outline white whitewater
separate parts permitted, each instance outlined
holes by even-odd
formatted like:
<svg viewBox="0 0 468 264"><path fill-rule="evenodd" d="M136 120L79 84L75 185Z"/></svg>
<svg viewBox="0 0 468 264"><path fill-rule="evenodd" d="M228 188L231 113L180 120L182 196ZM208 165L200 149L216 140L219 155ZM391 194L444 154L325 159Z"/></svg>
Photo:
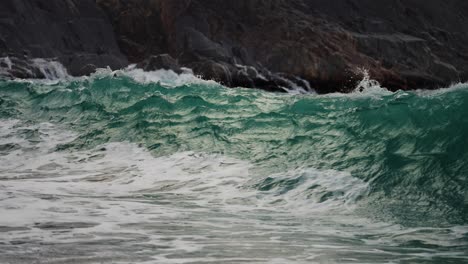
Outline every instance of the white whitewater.
<svg viewBox="0 0 468 264"><path fill-rule="evenodd" d="M72 132L74 120L65 127L45 122L51 119L46 116L41 120L19 120L5 117L0 122L0 263L161 263L375 263L430 261L445 257L465 263L467 226L451 226L447 228L409 228L367 217L368 213L359 213L363 208L361 198L369 193L369 183L352 176L348 171L324 170L298 165L291 169L266 172L253 162L231 157L227 154L210 154L187 151L155 156L143 146L127 142L112 142L91 147L63 147L81 136L79 128ZM188 71L180 75L170 71L145 72L132 68L116 71L102 69L91 76L50 81L27 80L22 93L27 94L31 84L39 86L36 90L59 100L73 91L56 82L71 82L75 89L86 94L88 81L98 81L106 89L110 77L121 80L116 84L140 82L145 84L156 83L169 87L168 92L172 86L184 91L184 86L195 85L197 89L207 88L208 92L219 91L224 94L259 96L247 104L256 106L258 112L278 112L284 107L285 99L295 102L309 96L320 101L319 95L296 95L272 94L259 91L225 89L217 90L209 88L222 88L218 83L199 79ZM339 94L327 95L345 100L370 97L380 100L386 96L395 94L384 89L369 77L361 83L364 88L348 95ZM17 91L10 89L2 98L7 103ZM432 245L443 246L441 250L433 249ZM137 85L134 91L154 86L141 87ZM60 89L58 94L48 92L54 89ZM62 107L55 109L61 116ZM52 78L60 74L49 72ZM105 117L115 118L114 113ZM404 91L396 94L405 96ZM236 118L246 118L240 114Z"/></svg>
<svg viewBox="0 0 468 264"><path fill-rule="evenodd" d="M337 251L350 251L372 259L376 241L356 239L355 234L380 237L379 248L418 239L430 242L424 229L401 230L397 225L378 223L353 215L356 200L367 191L367 184L345 172L327 171L305 168L269 175L273 181L300 179L295 189L285 192L275 187L261 193L256 186L265 178L254 174L255 168L248 162L220 155L186 152L155 158L145 149L130 143L109 143L89 150L71 151L58 151L61 145L74 140L78 135L48 123L31 124L16 120L1 120L0 145L10 150L0 153L0 227L1 261L18 260L17 255L21 253L20 263L27 263L36 259L36 249L53 261L87 263L160 263L213 262L296 263L317 263L336 258ZM468 231L461 227L455 227L444 237L433 238L439 243L444 239L452 241L455 233L461 237ZM391 258L395 257L389 250L378 254ZM324 193L333 194L327 201L321 201ZM399 237L385 237L399 232Z"/></svg>
<svg viewBox="0 0 468 264"><path fill-rule="evenodd" d="M35 67L45 76L47 80L61 80L69 78L70 76L67 71L65 67L60 63L56 61L52 60L49 60L38 58L32 60L33 64L34 68Z"/></svg>

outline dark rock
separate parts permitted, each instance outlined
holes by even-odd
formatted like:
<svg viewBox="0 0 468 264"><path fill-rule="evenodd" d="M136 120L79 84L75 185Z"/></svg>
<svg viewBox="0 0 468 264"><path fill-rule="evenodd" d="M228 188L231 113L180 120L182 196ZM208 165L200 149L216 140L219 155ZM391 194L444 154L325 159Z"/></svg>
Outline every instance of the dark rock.
<svg viewBox="0 0 468 264"><path fill-rule="evenodd" d="M1 75L23 77L45 75L38 68L28 66L29 58L55 58L67 67L69 73L73 75L89 74L97 67L121 68L132 62L147 70L162 68L180 72L180 66L193 68L195 74L218 81L228 86L243 86L275 91L294 89L308 91L311 87L320 93L353 91L362 78L363 68L376 80L391 90L444 87L454 82L468 81L468 3L464 0L441 1L437 0L346 0L238 0L234 1L218 0L4 0L0 2L0 56L9 56L24 61L7 70L2 66Z"/></svg>
<svg viewBox="0 0 468 264"><path fill-rule="evenodd" d="M233 55L229 54L223 46L219 44L214 42L202 33L192 28L186 28L184 34L183 45L183 52L181 56L184 63L185 62L190 62L194 59L198 59L207 58L216 61L228 62Z"/></svg>
<svg viewBox="0 0 468 264"><path fill-rule="evenodd" d="M466 81L468 69L468 22L468 4L463 0L456 0L442 3L436 0L410 0L406 1L392 0L377 1L371 0L332 0L328 1L314 0L240 0L236 1L214 0L99 0L100 4L112 18L119 43L134 41L138 46L126 45L123 51L131 57L135 54L156 54L153 50L163 50L179 60L182 66L194 65L194 72L210 79L221 80L225 85L255 87L271 90L282 90L283 80L272 77L281 73L291 76L288 80L294 82L295 77L309 81L311 86L319 92L348 92L354 89L362 76L361 69L367 69L371 77L393 90L400 89L433 88L446 86L455 81ZM268 71L276 74L264 74L265 79L256 80L245 72L237 70L236 64L251 66L262 72ZM132 34L129 25L146 25L137 29L138 33ZM148 41L149 36L158 36L158 40ZM143 7L149 15L141 16ZM120 24L130 16L130 22Z"/></svg>
<svg viewBox="0 0 468 264"><path fill-rule="evenodd" d="M120 50L114 37L112 26L106 15L96 4L94 0L1 0L0 5L0 35L2 39L0 43L0 56L10 56L27 59L23 56L31 58L56 58L66 66L72 75L81 75L81 69L88 64L92 64L98 67L109 67L116 69L123 67L128 64L127 60ZM17 77L24 77L28 74L20 69L15 69L12 74L18 73ZM84 73L89 73L89 69Z"/></svg>
<svg viewBox="0 0 468 264"><path fill-rule="evenodd" d="M0 65L0 76L4 76L10 78L21 78L25 79L28 78L42 78L43 74L39 70L35 69L32 62L27 59L12 57L7 57L7 59L3 59Z"/></svg>
<svg viewBox="0 0 468 264"><path fill-rule="evenodd" d="M66 66L69 74L73 76L77 76L88 75L95 71L96 68L104 68L108 67L114 70L122 68L127 64L122 64L122 61L117 57L111 54L104 54L80 53L65 55L59 57L58 59L62 64ZM91 67L84 67L88 65L94 65L94 70L90 73Z"/></svg>
<svg viewBox="0 0 468 264"><path fill-rule="evenodd" d="M110 21L114 26L114 31L117 38L118 45L131 63L138 63L152 55L168 53L167 41L168 37L163 29L161 14L161 7L165 1L153 0L96 0L96 2L107 14ZM178 2L181 0L171 1L172 2Z"/></svg>
<svg viewBox="0 0 468 264"><path fill-rule="evenodd" d="M7 57L1 59L2 63L0 63L0 76L9 78L38 79L58 79L67 77L68 73L66 69L54 58L48 60L39 58L33 59L26 57Z"/></svg>
<svg viewBox="0 0 468 264"><path fill-rule="evenodd" d="M97 67L93 64L86 64L85 66L81 67L81 68L77 74L77 75L82 76L87 76L91 75L91 74L96 72Z"/></svg>
<svg viewBox="0 0 468 264"><path fill-rule="evenodd" d="M137 65L137 67L142 69L146 71L153 71L161 69L170 70L180 74L182 71L177 61L168 54L160 54L162 55L152 56Z"/></svg>
<svg viewBox="0 0 468 264"><path fill-rule="evenodd" d="M252 79L247 73L248 72L242 71L241 70L236 72L235 73L232 77L232 86L239 87L255 87L254 81Z"/></svg>
<svg viewBox="0 0 468 264"><path fill-rule="evenodd" d="M206 60L194 63L189 65L195 73L205 79L212 80L216 81L224 85L228 86L232 86L232 78L231 74L232 70L228 64L217 62L210 60Z"/></svg>

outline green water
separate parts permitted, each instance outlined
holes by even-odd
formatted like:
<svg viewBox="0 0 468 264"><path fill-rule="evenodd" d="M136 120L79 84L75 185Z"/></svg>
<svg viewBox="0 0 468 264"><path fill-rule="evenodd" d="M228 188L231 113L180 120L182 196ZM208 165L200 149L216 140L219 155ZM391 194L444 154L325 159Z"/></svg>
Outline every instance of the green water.
<svg viewBox="0 0 468 264"><path fill-rule="evenodd" d="M50 123L77 134L72 140L56 144L55 153L92 152L105 144L127 142L149 151L154 158L164 158L179 153L189 152L226 157L248 162L251 179L241 187L257 194L273 196L281 204L284 195L308 182L307 175L289 172L308 170L346 172L353 178L366 185L366 190L353 197L351 214L363 218L372 223L384 223L398 226L399 230L418 230L419 234L438 230L446 236L442 242L437 240L437 233L430 242L415 238L393 246L405 252L405 248L426 248L428 256L406 260L410 263L461 263L468 260L468 232L454 235L452 228L466 229L468 222L468 85L461 84L446 90L391 93L379 88L349 95L335 94L322 96L277 94L250 89L228 89L211 82L197 82L181 84L140 83L127 76L99 76L91 78L59 82L52 84L38 82L0 81L0 121L17 120L23 124ZM343 190L333 191L315 191L319 184L305 187L302 201L306 204L326 204L327 200L346 195ZM348 258L340 255L340 258L328 258L327 263L383 263L385 258L365 258L359 255ZM11 150L6 143L0 147L4 156ZM356 227L354 237L365 236L365 232ZM298 260L285 253L285 262ZM445 255L430 256L440 248ZM390 237L399 235L388 230ZM406 263L404 258L396 261ZM367 240L374 239L370 234Z"/></svg>

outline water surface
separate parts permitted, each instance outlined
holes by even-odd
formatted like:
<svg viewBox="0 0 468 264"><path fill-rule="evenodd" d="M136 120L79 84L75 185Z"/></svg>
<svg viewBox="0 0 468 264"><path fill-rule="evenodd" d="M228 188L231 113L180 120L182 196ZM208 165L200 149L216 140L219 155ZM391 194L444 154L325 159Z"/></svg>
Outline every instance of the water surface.
<svg viewBox="0 0 468 264"><path fill-rule="evenodd" d="M389 92L372 83L362 91L351 94L313 95L274 94L250 89L227 89L214 82L200 80L189 74L178 75L164 71L149 73L131 70L110 73L105 71L88 78L65 79L58 81L0 81L0 262L5 263L467 263L468 256L468 85L462 84L435 91Z"/></svg>

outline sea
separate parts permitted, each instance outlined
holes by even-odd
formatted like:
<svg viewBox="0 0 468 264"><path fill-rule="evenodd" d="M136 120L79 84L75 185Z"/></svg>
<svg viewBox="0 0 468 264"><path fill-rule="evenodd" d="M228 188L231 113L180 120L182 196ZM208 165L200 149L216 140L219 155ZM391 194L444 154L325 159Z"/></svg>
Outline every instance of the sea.
<svg viewBox="0 0 468 264"><path fill-rule="evenodd" d="M187 70L181 74L163 70L148 73L133 67L116 71L101 69L89 77L70 77L59 64L44 67L45 80L17 79L0 79L0 263L360 263L468 263L468 84L460 83L436 90L389 91L367 76L352 94L319 94L292 89L287 93L273 93L247 88L227 88L216 82L203 80Z"/></svg>

